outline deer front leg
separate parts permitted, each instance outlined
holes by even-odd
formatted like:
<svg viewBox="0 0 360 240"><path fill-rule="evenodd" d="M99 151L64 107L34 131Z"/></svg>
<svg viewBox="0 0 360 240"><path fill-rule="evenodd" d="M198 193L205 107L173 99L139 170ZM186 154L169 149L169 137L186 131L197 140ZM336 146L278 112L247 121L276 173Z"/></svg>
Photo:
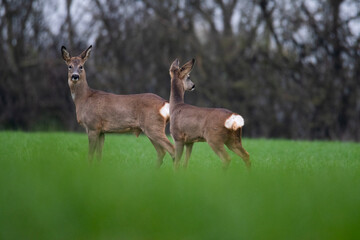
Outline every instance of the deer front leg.
<svg viewBox="0 0 360 240"><path fill-rule="evenodd" d="M187 168L189 159L191 154L193 145L195 143L192 143L184 145L186 146L186 154L184 163L183 167L186 168Z"/></svg>
<svg viewBox="0 0 360 240"><path fill-rule="evenodd" d="M98 140L96 144L96 156L97 160L99 160L100 161L102 157L102 151L105 139L105 135L104 133L100 133L98 137Z"/></svg>
<svg viewBox="0 0 360 240"><path fill-rule="evenodd" d="M175 141L175 158L174 165L175 169L178 169L179 165L182 155L184 147L184 143L180 141Z"/></svg>
<svg viewBox="0 0 360 240"><path fill-rule="evenodd" d="M89 146L88 157L89 162L91 162L93 160L94 154L95 151L97 146L97 142L99 141L99 133L98 133L95 131L89 130L88 133Z"/></svg>

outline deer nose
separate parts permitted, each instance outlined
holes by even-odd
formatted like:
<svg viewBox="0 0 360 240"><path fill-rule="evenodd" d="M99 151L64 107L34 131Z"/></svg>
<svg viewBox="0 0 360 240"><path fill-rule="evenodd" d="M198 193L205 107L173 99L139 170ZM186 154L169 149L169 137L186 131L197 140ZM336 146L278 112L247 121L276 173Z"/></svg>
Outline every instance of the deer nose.
<svg viewBox="0 0 360 240"><path fill-rule="evenodd" d="M73 82L74 81L78 81L79 79L79 75L77 74L73 74L72 77Z"/></svg>
<svg viewBox="0 0 360 240"><path fill-rule="evenodd" d="M194 84L191 89L191 91L195 90L195 84Z"/></svg>

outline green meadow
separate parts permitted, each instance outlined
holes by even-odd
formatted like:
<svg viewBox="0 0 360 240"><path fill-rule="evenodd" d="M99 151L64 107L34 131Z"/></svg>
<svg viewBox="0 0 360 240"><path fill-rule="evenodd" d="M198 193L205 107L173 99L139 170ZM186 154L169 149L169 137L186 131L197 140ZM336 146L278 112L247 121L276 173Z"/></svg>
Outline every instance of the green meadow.
<svg viewBox="0 0 360 240"><path fill-rule="evenodd" d="M167 153L161 169L156 169L156 153L149 140L143 134L138 138L132 135L106 135L102 161L89 164L87 157L87 135L74 133L42 133L0 132L0 239L186 239L360 239L360 144L347 142L305 141L244 139L242 143L251 156L252 168L249 172L240 158L231 153L232 161L228 170L224 173L220 160L206 143L195 143L188 170L173 171L172 160Z"/></svg>

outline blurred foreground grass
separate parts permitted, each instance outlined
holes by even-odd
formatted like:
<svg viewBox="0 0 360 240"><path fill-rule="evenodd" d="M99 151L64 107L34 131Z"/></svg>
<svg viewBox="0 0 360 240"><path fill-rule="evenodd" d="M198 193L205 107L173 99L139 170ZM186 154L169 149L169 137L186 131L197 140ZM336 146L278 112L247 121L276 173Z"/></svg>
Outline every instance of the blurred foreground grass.
<svg viewBox="0 0 360 240"><path fill-rule="evenodd" d="M130 135L106 135L102 162L87 163L87 138L86 134L62 133L40 133L0 132L0 239L360 239L360 144L354 143L245 139L243 145L251 155L252 169L249 173L240 158L232 154L232 162L227 172L222 172L220 159L213 153L206 143L195 143L188 169L174 172L171 159L167 154L164 164L160 169L156 169L156 152L147 138L143 136L136 138Z"/></svg>

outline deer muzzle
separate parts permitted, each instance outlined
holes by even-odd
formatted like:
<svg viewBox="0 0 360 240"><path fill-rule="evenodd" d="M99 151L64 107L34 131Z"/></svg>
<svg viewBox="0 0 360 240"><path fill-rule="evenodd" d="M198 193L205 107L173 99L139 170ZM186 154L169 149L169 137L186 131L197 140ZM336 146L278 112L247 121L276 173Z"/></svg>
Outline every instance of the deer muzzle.
<svg viewBox="0 0 360 240"><path fill-rule="evenodd" d="M78 81L79 79L79 74L73 74L71 78L72 81Z"/></svg>

